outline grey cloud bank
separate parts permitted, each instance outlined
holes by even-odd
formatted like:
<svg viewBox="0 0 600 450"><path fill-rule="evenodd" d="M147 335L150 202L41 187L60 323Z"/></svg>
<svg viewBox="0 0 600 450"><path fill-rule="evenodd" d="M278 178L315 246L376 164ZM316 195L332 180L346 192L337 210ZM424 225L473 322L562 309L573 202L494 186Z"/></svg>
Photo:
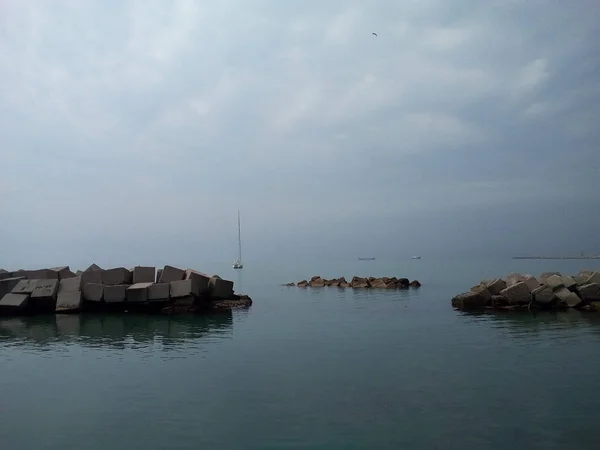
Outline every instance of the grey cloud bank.
<svg viewBox="0 0 600 450"><path fill-rule="evenodd" d="M230 1L207 3L190 1L2 2L0 18L0 80L5 89L0 99L0 239L0 265L41 265L59 262L89 264L90 258L106 265L128 255L134 262L193 261L195 257L230 260L235 256L235 213L241 207L247 258L292 252L309 256L371 254L498 254L600 251L599 150L599 31L596 2L492 1L368 2Z"/></svg>

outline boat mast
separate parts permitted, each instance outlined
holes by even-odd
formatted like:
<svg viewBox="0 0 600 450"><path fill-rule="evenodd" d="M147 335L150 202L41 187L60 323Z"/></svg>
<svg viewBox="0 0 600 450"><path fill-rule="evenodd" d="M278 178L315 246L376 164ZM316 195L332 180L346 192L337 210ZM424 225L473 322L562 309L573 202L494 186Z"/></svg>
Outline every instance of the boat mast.
<svg viewBox="0 0 600 450"><path fill-rule="evenodd" d="M238 208L238 261L242 262L241 261L241 239L240 220L240 213Z"/></svg>

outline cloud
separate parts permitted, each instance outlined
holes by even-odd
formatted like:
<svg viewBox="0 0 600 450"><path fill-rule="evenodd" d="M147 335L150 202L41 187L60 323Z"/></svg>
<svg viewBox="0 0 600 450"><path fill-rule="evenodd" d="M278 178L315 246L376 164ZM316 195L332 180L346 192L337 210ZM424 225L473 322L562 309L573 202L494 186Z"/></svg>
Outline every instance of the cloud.
<svg viewBox="0 0 600 450"><path fill-rule="evenodd" d="M240 206L245 212L250 240L268 239L270 228L284 228L288 240L301 225L321 229L338 222L359 223L361 215L384 217L411 209L415 215L484 205L535 204L559 197L564 202L587 195L595 182L589 168L598 165L598 71L600 60L594 45L600 35L591 0L579 0L568 8L539 1L477 2L471 0L400 2L380 0L369 3L336 0L319 5L261 0L249 4L231 0L204 4L193 1L19 2L13 0L2 2L0 81L5 88L0 103L1 184L3 215L0 231L20 239L55 239L58 247L74 236L98 236L104 243L121 242L124 233L139 244L178 232L215 254L230 236L223 232Z"/></svg>

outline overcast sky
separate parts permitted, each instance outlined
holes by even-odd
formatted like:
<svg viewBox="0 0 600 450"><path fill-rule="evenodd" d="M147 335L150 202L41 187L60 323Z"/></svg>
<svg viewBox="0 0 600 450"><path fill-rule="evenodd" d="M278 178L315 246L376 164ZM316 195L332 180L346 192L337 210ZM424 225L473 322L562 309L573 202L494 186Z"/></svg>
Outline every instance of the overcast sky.
<svg viewBox="0 0 600 450"><path fill-rule="evenodd" d="M498 0L428 0L314 1L310 0L120 1L40 1L4 0L0 2L0 265L9 268L68 263L78 267L92 261L106 264L234 259L237 249L236 213L241 208L245 259L371 255L511 254L600 251L600 130L600 34L598 1Z"/></svg>

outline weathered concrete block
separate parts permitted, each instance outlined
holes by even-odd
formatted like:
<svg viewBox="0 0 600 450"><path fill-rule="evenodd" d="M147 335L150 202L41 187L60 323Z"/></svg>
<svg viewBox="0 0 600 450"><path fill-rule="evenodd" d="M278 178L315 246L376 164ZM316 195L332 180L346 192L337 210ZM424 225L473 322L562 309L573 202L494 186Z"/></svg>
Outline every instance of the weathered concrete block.
<svg viewBox="0 0 600 450"><path fill-rule="evenodd" d="M76 274L71 271L69 266L62 266L58 267L54 267L49 270L56 272L58 276L58 279L61 280L67 278L71 278L76 276Z"/></svg>
<svg viewBox="0 0 600 450"><path fill-rule="evenodd" d="M508 299L502 295L497 294L499 295L492 295L490 302L490 306L494 308L501 308L507 306L508 306Z"/></svg>
<svg viewBox="0 0 600 450"><path fill-rule="evenodd" d="M31 270L25 271L28 279L58 279L58 272L55 271L51 269L41 269L37 270Z"/></svg>
<svg viewBox="0 0 600 450"><path fill-rule="evenodd" d="M160 275L159 283L170 283L170 282L183 280L185 275L185 271L181 269L171 266L165 265L161 272L161 277Z"/></svg>
<svg viewBox="0 0 600 450"><path fill-rule="evenodd" d="M199 296L201 291L200 280L197 278L189 278L191 279L170 282L170 298L177 298L184 297L192 295Z"/></svg>
<svg viewBox="0 0 600 450"><path fill-rule="evenodd" d="M593 302L600 301L600 285L596 283L590 283L585 285L581 286L577 289L579 296L584 302Z"/></svg>
<svg viewBox="0 0 600 450"><path fill-rule="evenodd" d="M29 294L23 294L7 293L0 301L0 315L7 315L22 314L27 312L29 300Z"/></svg>
<svg viewBox="0 0 600 450"><path fill-rule="evenodd" d="M104 285L97 283L84 283L82 292L83 294L83 300L91 302L101 302L103 298L104 290Z"/></svg>
<svg viewBox="0 0 600 450"><path fill-rule="evenodd" d="M81 276L83 272L84 271L78 270L76 272L76 276L81 277Z"/></svg>
<svg viewBox="0 0 600 450"><path fill-rule="evenodd" d="M211 297L215 299L231 299L234 293L233 287L234 285L233 281L224 280L217 276L213 276L209 282L209 288Z"/></svg>
<svg viewBox="0 0 600 450"><path fill-rule="evenodd" d="M210 287L209 285L211 277L205 274L188 268L185 272L184 280L195 279L198 284L199 288L199 295L205 294L209 291Z"/></svg>
<svg viewBox="0 0 600 450"><path fill-rule="evenodd" d="M11 273L3 269L0 269L0 280L7 279L7 278L11 278Z"/></svg>
<svg viewBox="0 0 600 450"><path fill-rule="evenodd" d="M405 278L399 278L397 282L398 287L402 289L407 289L410 287L410 283L409 279ZM361 287L363 286L358 286Z"/></svg>
<svg viewBox="0 0 600 450"><path fill-rule="evenodd" d="M103 284L112 286L117 285L121 285L132 284L133 275L131 271L123 267L119 267L106 270L102 271L102 282Z"/></svg>
<svg viewBox="0 0 600 450"><path fill-rule="evenodd" d="M149 286L148 291L148 302L159 302L168 301L170 296L170 283L160 283Z"/></svg>
<svg viewBox="0 0 600 450"><path fill-rule="evenodd" d="M133 284L144 283L154 283L156 278L156 271L155 267L145 266L137 266L133 268Z"/></svg>
<svg viewBox="0 0 600 450"><path fill-rule="evenodd" d="M58 313L73 313L78 312L82 309L83 296L81 291L77 290L78 291L64 291L59 293L57 298L55 311Z"/></svg>
<svg viewBox="0 0 600 450"><path fill-rule="evenodd" d="M488 283L487 288L492 295L499 295L507 286L505 281L501 279L495 279Z"/></svg>
<svg viewBox="0 0 600 450"><path fill-rule="evenodd" d="M556 275L561 276L563 275L559 272L545 272L541 273L539 278L540 280L544 280L550 277Z"/></svg>
<svg viewBox="0 0 600 450"><path fill-rule="evenodd" d="M532 301L538 304L543 305L549 305L553 304L557 302L557 298L554 293L551 287L546 285L543 285L533 290L531 294Z"/></svg>
<svg viewBox="0 0 600 450"><path fill-rule="evenodd" d="M491 304L492 295L487 286L487 284L482 283L482 284L474 286L471 289L472 292L478 293L484 297L486 301L486 305Z"/></svg>
<svg viewBox="0 0 600 450"><path fill-rule="evenodd" d="M313 277L309 283L309 286L312 287L324 287L325 285L325 281L323 278L319 277ZM367 284L368 286L368 281Z"/></svg>
<svg viewBox="0 0 600 450"><path fill-rule="evenodd" d="M48 279L46 280L37 280L35 287L30 297L29 303L33 312L43 313L46 312L53 312L56 307L57 294L59 283L59 279Z"/></svg>
<svg viewBox="0 0 600 450"><path fill-rule="evenodd" d="M12 291L21 280L26 279L22 277L9 277L11 278L7 278L0 280L0 299L6 295L7 294L12 292Z"/></svg>
<svg viewBox="0 0 600 450"><path fill-rule="evenodd" d="M524 282L519 282L515 284L504 289L499 294L503 296L508 299L509 305L517 305L526 304L530 303L531 299L531 294L529 289Z"/></svg>
<svg viewBox="0 0 600 450"><path fill-rule="evenodd" d="M350 286L353 288L367 288L369 287L369 283L367 278L362 277L354 276L350 282ZM313 286L315 281L321 277L313 277L309 283L308 281L308 286ZM397 284L399 285L401 284L401 280L399 280ZM405 280L407 281L407 286L409 280ZM317 284L321 284L318 282L317 280Z"/></svg>
<svg viewBox="0 0 600 450"><path fill-rule="evenodd" d="M58 293L68 292L81 291L83 286L82 277L72 277L70 278L63 278L59 283Z"/></svg>
<svg viewBox="0 0 600 450"><path fill-rule="evenodd" d="M156 283L159 283L160 277L161 279L163 269L157 269L156 278Z"/></svg>
<svg viewBox="0 0 600 450"><path fill-rule="evenodd" d="M569 276L562 276L562 283L566 288L571 290L572 289L576 288L577 284L576 280L573 277Z"/></svg>
<svg viewBox="0 0 600 450"><path fill-rule="evenodd" d="M523 281L528 288L530 292L540 287L541 285L539 281L534 277L532 276L528 276L530 277L526 277L524 281Z"/></svg>
<svg viewBox="0 0 600 450"><path fill-rule="evenodd" d="M380 278L376 278L370 281L369 282L370 286L373 288L377 289L386 288L387 286L384 280Z"/></svg>
<svg viewBox="0 0 600 450"><path fill-rule="evenodd" d="M600 273L598 272L594 272L587 278L586 283L587 284L595 283L600 285Z"/></svg>
<svg viewBox="0 0 600 450"><path fill-rule="evenodd" d="M142 303L148 301L148 293L149 287L153 285L153 282L147 282L141 283L134 284L126 289L126 301L133 303Z"/></svg>
<svg viewBox="0 0 600 450"><path fill-rule="evenodd" d="M83 284L88 283L102 284L103 280L102 276L103 272L102 270L93 270L89 271L85 271L81 273L81 277L82 281Z"/></svg>
<svg viewBox="0 0 600 450"><path fill-rule="evenodd" d="M523 282L526 278L526 276L522 274L518 273L511 273L503 280L505 280L507 287L513 286L519 282Z"/></svg>
<svg viewBox="0 0 600 450"><path fill-rule="evenodd" d="M481 294L474 292L465 293L459 294L452 298L451 302L453 307L462 310L472 310L483 309L486 305L486 300Z"/></svg>
<svg viewBox="0 0 600 450"><path fill-rule="evenodd" d="M559 300L561 304L571 308L574 308L580 305L582 302L578 295L572 292L565 287L562 287L556 290L555 289L555 294Z"/></svg>
<svg viewBox="0 0 600 450"><path fill-rule="evenodd" d="M56 297L59 285L59 279L49 279L47 280L38 280L36 281L34 289L31 294L31 299L53 298L56 299Z"/></svg>
<svg viewBox="0 0 600 450"><path fill-rule="evenodd" d="M104 269L102 269L97 265L94 263L90 265L84 272L93 271L101 271Z"/></svg>
<svg viewBox="0 0 600 450"><path fill-rule="evenodd" d="M561 288L565 287L563 281L563 277L559 275L552 275L544 280L546 285L550 286L555 291Z"/></svg>
<svg viewBox="0 0 600 450"><path fill-rule="evenodd" d="M19 294L32 294L36 286L38 279L22 279L16 284L12 290L12 293Z"/></svg>
<svg viewBox="0 0 600 450"><path fill-rule="evenodd" d="M126 294L127 289L130 287L129 285L119 284L117 285L104 285L103 298L105 303L121 303L125 302L127 297Z"/></svg>

